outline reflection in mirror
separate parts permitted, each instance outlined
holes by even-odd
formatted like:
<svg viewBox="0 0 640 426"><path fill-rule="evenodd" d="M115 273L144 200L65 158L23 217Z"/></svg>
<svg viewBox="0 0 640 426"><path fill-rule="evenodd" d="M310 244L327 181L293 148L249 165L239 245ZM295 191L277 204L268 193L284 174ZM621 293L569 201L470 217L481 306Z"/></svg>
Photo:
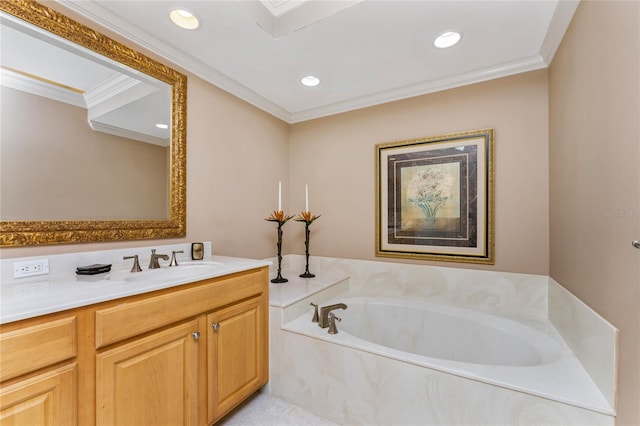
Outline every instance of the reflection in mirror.
<svg viewBox="0 0 640 426"><path fill-rule="evenodd" d="M3 126L0 135L2 154L0 168L0 216L5 220L113 220L168 219L169 191L168 155L171 102L170 86L92 52L80 46L10 16L0 16L0 84L0 95Z"/></svg>
<svg viewBox="0 0 640 426"><path fill-rule="evenodd" d="M48 244L70 242L175 237L185 235L185 160L186 80L185 76L35 2L11 0L0 2L1 35L0 94L2 118L0 145L0 209L2 245Z"/></svg>

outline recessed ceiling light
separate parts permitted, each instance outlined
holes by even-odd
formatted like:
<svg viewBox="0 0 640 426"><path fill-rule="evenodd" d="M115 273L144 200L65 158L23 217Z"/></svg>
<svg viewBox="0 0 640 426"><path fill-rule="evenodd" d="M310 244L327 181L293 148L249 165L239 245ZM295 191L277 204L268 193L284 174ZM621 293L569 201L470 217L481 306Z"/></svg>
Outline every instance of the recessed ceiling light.
<svg viewBox="0 0 640 426"><path fill-rule="evenodd" d="M318 78L314 76L307 76L301 79L301 83L306 86L311 87L317 86L320 82L319 78Z"/></svg>
<svg viewBox="0 0 640 426"><path fill-rule="evenodd" d="M199 22L196 16L190 12L182 9L174 9L169 13L170 18L174 24L184 29L193 30L199 28Z"/></svg>
<svg viewBox="0 0 640 426"><path fill-rule="evenodd" d="M448 31L441 34L436 38L434 42L434 46L438 48L448 48L453 46L460 41L462 36L461 33L454 31Z"/></svg>
<svg viewBox="0 0 640 426"><path fill-rule="evenodd" d="M169 126L166 124L162 123L158 123L157 125L156 123L156 127L160 129L168 129Z"/></svg>

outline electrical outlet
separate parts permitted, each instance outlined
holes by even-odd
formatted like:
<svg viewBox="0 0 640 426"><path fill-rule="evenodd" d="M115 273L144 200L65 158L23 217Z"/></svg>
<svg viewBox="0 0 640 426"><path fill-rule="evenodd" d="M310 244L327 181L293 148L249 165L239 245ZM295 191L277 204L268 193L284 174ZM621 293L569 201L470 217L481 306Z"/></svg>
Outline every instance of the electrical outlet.
<svg viewBox="0 0 640 426"><path fill-rule="evenodd" d="M14 271L13 278L20 278L32 276L39 275L49 274L49 263L48 259L38 259L36 260L25 261L19 262L14 262Z"/></svg>

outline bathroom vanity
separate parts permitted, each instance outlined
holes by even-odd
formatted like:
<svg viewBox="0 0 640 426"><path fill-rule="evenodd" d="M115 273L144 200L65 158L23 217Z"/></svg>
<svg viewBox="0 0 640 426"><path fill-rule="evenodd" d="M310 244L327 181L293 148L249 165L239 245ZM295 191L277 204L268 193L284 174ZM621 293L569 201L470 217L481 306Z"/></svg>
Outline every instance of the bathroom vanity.
<svg viewBox="0 0 640 426"><path fill-rule="evenodd" d="M144 292L93 303L13 321L5 321L0 327L0 376L1 424L57 425L154 425L163 424L206 425L214 423L262 386L268 381L268 267L266 262L248 261L226 269L224 260L213 277L190 280L187 275L151 285L144 277L138 282L124 284L116 279L111 283L113 288L121 286L134 294L144 287ZM73 284L100 290L102 284L97 280ZM60 294L51 294L40 303L59 298ZM48 286L51 293L56 283L52 278ZM149 285L164 287L149 291ZM85 294L81 297L85 301L93 299ZM3 300L3 309L9 305ZM8 294L4 287L3 297Z"/></svg>

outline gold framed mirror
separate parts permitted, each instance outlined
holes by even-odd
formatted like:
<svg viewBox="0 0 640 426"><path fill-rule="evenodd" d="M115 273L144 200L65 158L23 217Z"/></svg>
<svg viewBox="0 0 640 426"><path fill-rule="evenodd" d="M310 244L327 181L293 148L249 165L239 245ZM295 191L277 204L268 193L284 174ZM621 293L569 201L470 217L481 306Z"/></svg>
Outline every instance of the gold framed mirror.
<svg viewBox="0 0 640 426"><path fill-rule="evenodd" d="M102 213L110 209L110 202L98 208L98 213L82 213L83 217L75 217L77 208L48 217L55 209L44 206L42 215L32 214L26 199L18 198L31 191L24 190L13 198L21 208L18 213L5 214L4 206L0 223L0 246L18 246L185 237L186 233L186 102L187 80L185 75L126 46L37 2L20 0L0 0L0 7L5 23L23 23L34 28L41 34L36 38L54 37L62 41L57 43L68 51L77 48L83 52L80 56L92 56L105 67L118 70L124 80L133 81L147 93L166 90L168 127L162 162L166 173L150 184L152 188L158 186L165 199L153 213L128 212L114 213L114 217L104 217ZM67 183L57 185L58 194L50 199L73 200L80 204L95 204L87 195L94 191L101 199L104 192L133 193L125 204L132 205L144 204L145 199L152 190L136 190L135 182L146 179L148 172L140 180L133 171L130 179L131 187L110 188L108 184L118 176L129 177L128 172L120 170L121 163L129 162L140 163L146 154L135 156L130 153L114 159L117 170L101 171L100 183L105 185L103 189L92 191L93 185L79 193L67 192ZM125 130L123 135L122 126L102 123L94 119L97 114L87 108L85 113L92 131L111 132L115 129L121 140L117 143L131 143L129 136L142 142L134 141L145 146L161 141L164 137L142 135L138 130ZM3 181L13 181L12 186L3 187L1 195L11 192L5 188L18 187L28 180L36 180L35 187L43 186L51 177L43 175L45 166L15 168L25 175L11 174L3 175ZM69 157L61 160L47 159L47 166L55 176L70 166ZM74 163L87 163L89 169L94 169L106 162L105 158L98 158L94 154L81 157ZM33 127L39 126L29 111L19 110L26 123L33 122ZM3 148L2 157L8 161L12 161L13 150ZM87 171L76 172L75 181L85 181ZM11 73L15 71L3 65L1 71ZM15 103L3 110L18 110ZM34 76L18 72L20 78ZM36 76L33 80L52 82ZM12 204L1 199L2 206ZM55 191L48 189L47 196Z"/></svg>

